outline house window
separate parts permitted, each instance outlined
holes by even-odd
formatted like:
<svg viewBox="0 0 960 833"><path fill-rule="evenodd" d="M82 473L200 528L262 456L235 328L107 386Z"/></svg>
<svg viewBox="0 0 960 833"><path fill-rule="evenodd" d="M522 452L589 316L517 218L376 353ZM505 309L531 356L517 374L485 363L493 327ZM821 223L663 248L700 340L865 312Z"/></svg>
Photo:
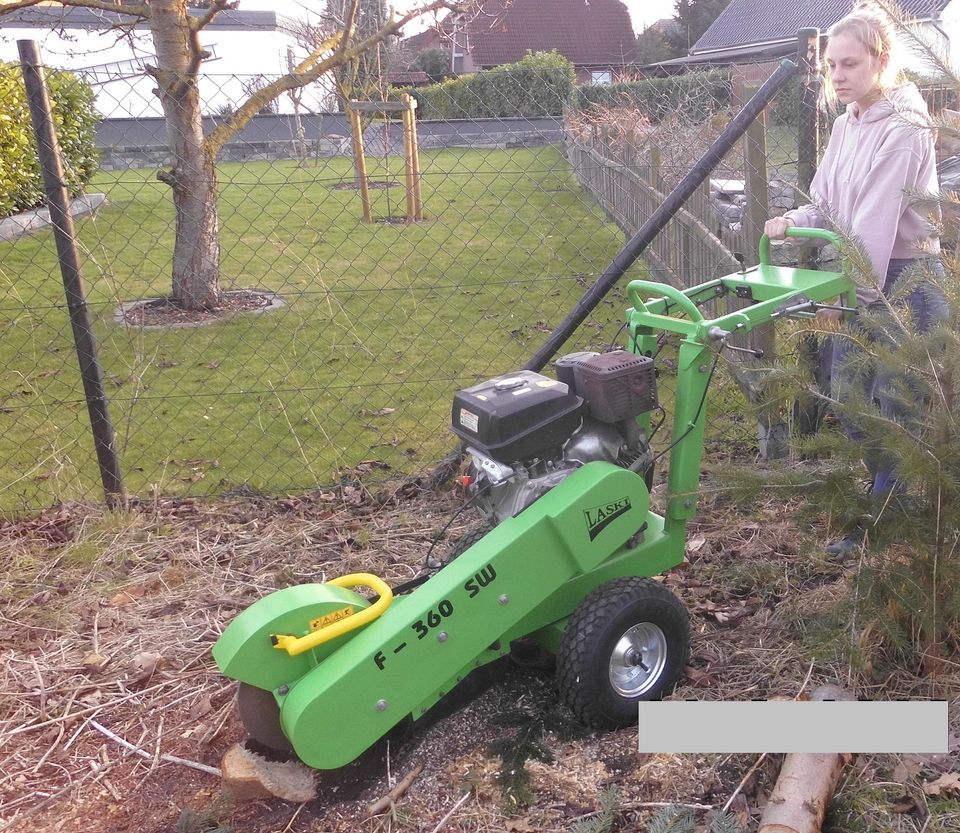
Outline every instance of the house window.
<svg viewBox="0 0 960 833"><path fill-rule="evenodd" d="M591 72L591 84L607 85L612 83L612 74L610 70L595 70Z"/></svg>

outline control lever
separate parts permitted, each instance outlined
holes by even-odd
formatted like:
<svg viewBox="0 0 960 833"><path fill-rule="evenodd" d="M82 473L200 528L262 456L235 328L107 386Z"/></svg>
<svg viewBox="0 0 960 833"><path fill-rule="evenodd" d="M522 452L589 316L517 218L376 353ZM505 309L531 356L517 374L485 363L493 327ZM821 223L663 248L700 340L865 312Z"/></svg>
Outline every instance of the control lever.
<svg viewBox="0 0 960 833"><path fill-rule="evenodd" d="M732 334L717 326L712 326L707 332L708 337L715 341L720 345L721 349L737 352L746 353L755 358L760 359L764 357L764 351L761 349L743 348L734 346L727 344L726 339ZM743 326L738 323L737 327L738 329Z"/></svg>
<svg viewBox="0 0 960 833"><path fill-rule="evenodd" d="M819 310L835 310L848 313L856 313L856 308L835 304L823 304L808 300L803 301L803 302L789 306L782 307L771 314L771 320L775 318L800 314L805 314L811 316L815 315Z"/></svg>

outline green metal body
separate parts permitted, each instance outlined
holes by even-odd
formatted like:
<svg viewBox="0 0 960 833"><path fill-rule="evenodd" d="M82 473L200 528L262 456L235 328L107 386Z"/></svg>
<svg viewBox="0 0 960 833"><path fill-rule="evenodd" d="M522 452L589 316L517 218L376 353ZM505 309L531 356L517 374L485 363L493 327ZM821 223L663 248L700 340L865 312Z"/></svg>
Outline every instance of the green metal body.
<svg viewBox="0 0 960 833"><path fill-rule="evenodd" d="M281 725L299 757L314 768L331 769L351 762L406 716L417 718L472 670L507 653L510 641L526 635L555 651L567 618L587 594L608 580L624 576L654 576L683 561L686 523L695 513L706 410L705 396L715 353L727 333L743 333L778 317L778 310L799 298L821 301L839 296L853 302L853 286L842 274L772 267L764 240L759 267L681 291L662 284L634 280L627 288L633 306L628 321L635 351L652 355L660 330L684 335L680 349L666 511L664 518L650 511L648 492L641 475L601 461L581 467L516 516L505 521L410 594L396 598L383 615L362 628L298 656L289 656L271 643L271 634L307 634L312 619L330 614L349 604L359 609L367 604L359 594L320 583L287 588L261 599L234 619L215 646L213 654L224 675L273 692L279 706ZM752 307L705 321L696 303L724 295L753 299Z"/></svg>

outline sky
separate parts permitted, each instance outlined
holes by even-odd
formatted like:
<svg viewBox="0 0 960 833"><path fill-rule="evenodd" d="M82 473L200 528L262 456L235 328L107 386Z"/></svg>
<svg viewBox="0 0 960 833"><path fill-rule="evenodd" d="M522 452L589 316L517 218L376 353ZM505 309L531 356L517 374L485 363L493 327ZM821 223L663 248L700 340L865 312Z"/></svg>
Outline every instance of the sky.
<svg viewBox="0 0 960 833"><path fill-rule="evenodd" d="M623 0L630 12L634 30L638 33L646 26L662 18L672 17L674 13L675 0ZM283 14L296 18L306 17L308 12L322 7L322 0L241 0L241 8L247 10L259 10L274 9ZM414 0L393 0L392 4L398 12L415 5ZM415 29L411 29L410 34L414 33ZM387 0L388 7L392 3Z"/></svg>

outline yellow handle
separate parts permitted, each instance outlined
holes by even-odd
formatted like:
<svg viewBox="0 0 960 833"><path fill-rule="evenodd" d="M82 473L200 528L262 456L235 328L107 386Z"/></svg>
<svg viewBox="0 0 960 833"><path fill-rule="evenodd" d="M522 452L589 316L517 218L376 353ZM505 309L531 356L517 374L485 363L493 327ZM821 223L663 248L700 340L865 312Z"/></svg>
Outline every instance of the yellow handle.
<svg viewBox="0 0 960 833"><path fill-rule="evenodd" d="M345 588L358 586L367 587L375 591L379 597L375 603L349 616L301 637L295 637L291 635L278 635L273 637L274 648L285 650L291 657L315 648L352 630L359 628L379 617L391 604L393 596L391 588L381 579L373 574L359 573L339 577L326 582L330 585Z"/></svg>

